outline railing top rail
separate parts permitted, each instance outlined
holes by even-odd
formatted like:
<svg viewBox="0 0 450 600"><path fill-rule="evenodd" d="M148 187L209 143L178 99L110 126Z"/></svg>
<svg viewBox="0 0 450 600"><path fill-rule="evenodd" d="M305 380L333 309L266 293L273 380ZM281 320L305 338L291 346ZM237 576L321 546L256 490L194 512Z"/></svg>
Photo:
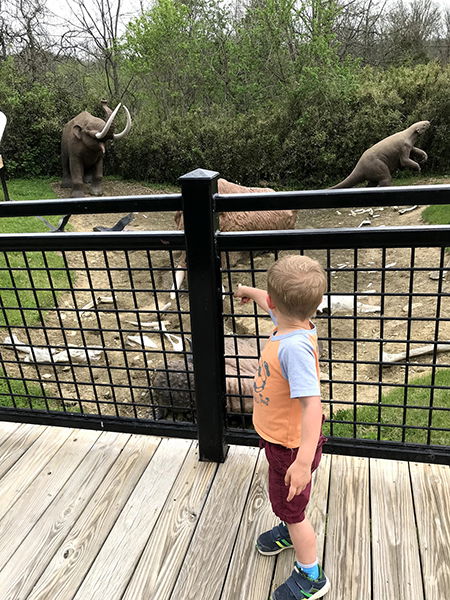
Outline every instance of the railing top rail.
<svg viewBox="0 0 450 600"><path fill-rule="evenodd" d="M96 198L84 198L62 199L0 202L0 217L27 216L73 214L93 214L135 212L155 212L176 211L182 209L182 199L181 194L162 194L160 195L128 196L115 196Z"/></svg>
<svg viewBox="0 0 450 600"><path fill-rule="evenodd" d="M183 231L174 231L132 231L75 233L70 232L11 234L0 234L0 250L18 251L43 250L63 250L67 251L76 250L134 250L138 249L161 250L181 250L185 248L185 236Z"/></svg>
<svg viewBox="0 0 450 600"><path fill-rule="evenodd" d="M314 209L356 207L389 206L406 205L450 204L450 184L440 185L404 186L396 186L373 188L331 189L309 190L282 192L273 192L234 194L215 194L215 209L220 212L272 210L277 209Z"/></svg>
<svg viewBox="0 0 450 600"><path fill-rule="evenodd" d="M369 227L357 229L350 228L279 230L240 232L217 232L218 245L220 250L255 250L320 249L396 247L443 247L450 246L450 225L430 225L428 226L406 227Z"/></svg>

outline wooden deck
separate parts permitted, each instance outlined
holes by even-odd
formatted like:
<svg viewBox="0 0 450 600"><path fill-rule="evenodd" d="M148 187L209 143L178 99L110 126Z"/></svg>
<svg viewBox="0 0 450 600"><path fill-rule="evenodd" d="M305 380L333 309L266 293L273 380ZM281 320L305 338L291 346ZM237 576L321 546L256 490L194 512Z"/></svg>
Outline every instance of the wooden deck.
<svg viewBox="0 0 450 600"><path fill-rule="evenodd" d="M290 572L293 555L291 549L276 557L262 557L253 549L256 535L276 523L266 498L266 458L256 448L232 447L224 465L198 463L195 442L180 440L5 423L0 424L0 600L267 600L272 589L283 581ZM445 600L450 598L450 467L324 455L314 486L310 515L318 533L320 557L333 586L327 600Z"/></svg>

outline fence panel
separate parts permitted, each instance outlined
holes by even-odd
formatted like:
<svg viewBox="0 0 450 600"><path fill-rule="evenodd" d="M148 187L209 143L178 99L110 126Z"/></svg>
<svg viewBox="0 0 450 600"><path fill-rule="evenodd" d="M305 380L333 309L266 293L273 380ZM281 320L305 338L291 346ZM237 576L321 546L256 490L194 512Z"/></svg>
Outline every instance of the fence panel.
<svg viewBox="0 0 450 600"><path fill-rule="evenodd" d="M447 460L450 444L450 358L450 294L446 285L445 267L448 261L445 243L450 244L450 227L437 230L433 228L384 229L309 231L260 233L250 236L238 233L220 233L218 239L222 254L222 281L227 290L224 304L225 352L229 440L252 443L248 423L251 417L251 373L255 368L261 346L274 328L269 317L252 304L239 304L232 295L239 283L266 289L266 270L274 260L285 253L305 253L319 261L325 268L328 280L328 290L316 318L321 352L322 397L327 419L325 430L330 437L329 449L333 451L378 456L394 455L398 458L427 457L433 460ZM244 247L247 253L236 264L236 253ZM436 244L440 236L443 245Z"/></svg>
<svg viewBox="0 0 450 600"><path fill-rule="evenodd" d="M189 298L186 285L175 294L171 290L180 252L185 250L184 233L174 232L61 233L0 236L0 418L13 420L187 437L197 437L197 415L190 344L191 332ZM0 208L9 216L22 210L21 202L11 206L4 203ZM110 207L106 199L97 209L107 213ZM160 208L159 198L155 208Z"/></svg>
<svg viewBox="0 0 450 600"><path fill-rule="evenodd" d="M239 282L265 288L267 267L282 253L303 252L318 259L326 269L329 290L316 320L321 344L322 394L327 415L328 451L363 455L446 462L450 457L449 375L450 312L447 276L450 226L319 229L261 232L216 232L221 212L283 209L363 207L448 202L449 186L365 190L328 190L224 196L216 193L218 173L198 170L181 178L182 195L0 203L0 216L114 213L136 211L184 211L185 231L74 233L0 235L0 419L199 438L202 459L225 460L226 442L255 444L257 439L251 423L252 380L262 344L273 328L269 318L250 305L237 304L232 294ZM179 290L172 290L180 264L187 277ZM188 251L185 264L178 254Z"/></svg>

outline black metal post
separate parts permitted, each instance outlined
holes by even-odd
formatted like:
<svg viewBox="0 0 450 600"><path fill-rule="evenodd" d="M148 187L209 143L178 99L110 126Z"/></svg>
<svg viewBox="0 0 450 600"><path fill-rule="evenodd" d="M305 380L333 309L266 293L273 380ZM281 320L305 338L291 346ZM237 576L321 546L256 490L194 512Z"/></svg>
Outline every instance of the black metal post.
<svg viewBox="0 0 450 600"><path fill-rule="evenodd" d="M224 440L225 402L224 336L222 310L222 290L220 268L220 258L218 254L215 237L217 219L215 215L213 195L217 192L217 182L219 173L198 169L180 177L183 201L183 212L186 246L193 353L194 377L198 428L200 460L221 462L225 460L227 448Z"/></svg>

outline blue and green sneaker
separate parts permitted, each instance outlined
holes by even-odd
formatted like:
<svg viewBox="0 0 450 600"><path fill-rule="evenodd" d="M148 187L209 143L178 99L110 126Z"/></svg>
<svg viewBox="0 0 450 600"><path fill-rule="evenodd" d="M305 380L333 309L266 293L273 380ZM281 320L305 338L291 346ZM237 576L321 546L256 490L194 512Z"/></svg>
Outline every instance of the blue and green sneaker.
<svg viewBox="0 0 450 600"><path fill-rule="evenodd" d="M319 575L316 579L312 579L294 564L294 569L290 577L279 587L275 590L271 597L271 600L315 600L324 596L330 590L330 582L319 565Z"/></svg>
<svg viewBox="0 0 450 600"><path fill-rule="evenodd" d="M293 548L293 545L290 538L288 529L285 523L281 522L279 525L268 531L263 533L257 538L256 547L259 552L264 555L275 555L289 548Z"/></svg>

